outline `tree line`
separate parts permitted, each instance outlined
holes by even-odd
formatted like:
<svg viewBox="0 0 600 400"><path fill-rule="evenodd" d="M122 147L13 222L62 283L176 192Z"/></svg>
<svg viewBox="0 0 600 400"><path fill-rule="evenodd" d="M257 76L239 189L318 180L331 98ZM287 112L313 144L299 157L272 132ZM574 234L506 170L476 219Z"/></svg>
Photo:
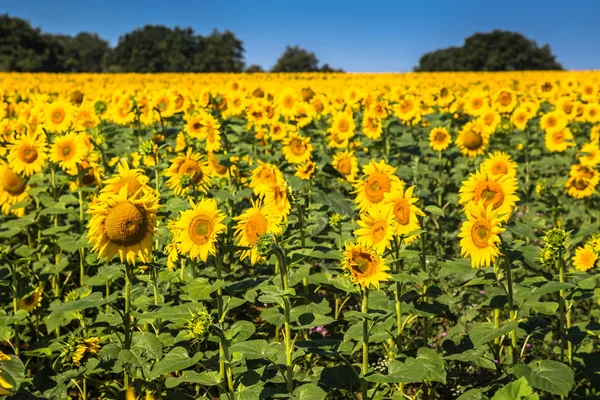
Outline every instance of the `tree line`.
<svg viewBox="0 0 600 400"><path fill-rule="evenodd" d="M196 34L192 28L171 28L160 25L148 25L125 34L120 37L116 46L112 48L107 41L95 33L82 32L74 36L44 33L38 28L33 28L28 21L5 14L0 16L0 71L33 72L229 72L264 72L261 66L255 65L246 66L244 60L244 49L242 41L229 30L222 32L215 30L207 36ZM270 72L344 72L327 65L320 65L316 54L296 46L288 46Z"/></svg>
<svg viewBox="0 0 600 400"><path fill-rule="evenodd" d="M161 25L148 25L122 35L114 48L96 33L82 32L74 36L44 33L23 19L0 14L0 71L33 72L244 72L265 72L259 65L245 65L243 42L228 30L222 32L215 30L207 36L196 34L192 28L172 28ZM463 46L441 49L424 54L420 59L415 71L495 71L518 70L559 70L563 67L557 62L548 45L541 46L519 33L497 30L487 33L477 33L465 39ZM272 68L270 72L344 72L325 64L321 65L315 53L296 46L288 46Z"/></svg>

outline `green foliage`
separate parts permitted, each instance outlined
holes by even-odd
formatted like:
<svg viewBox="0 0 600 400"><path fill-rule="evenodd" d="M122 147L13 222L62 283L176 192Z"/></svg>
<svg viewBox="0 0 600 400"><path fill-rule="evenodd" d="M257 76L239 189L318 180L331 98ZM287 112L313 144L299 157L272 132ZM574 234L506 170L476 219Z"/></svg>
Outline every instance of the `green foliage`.
<svg viewBox="0 0 600 400"><path fill-rule="evenodd" d="M317 71L326 72L342 72L344 71L334 69L327 64L325 64L321 67L319 67L319 61L314 52L310 52L297 46L287 46L285 50L279 58L271 70L271 72L319 72Z"/></svg>
<svg viewBox="0 0 600 400"><path fill-rule="evenodd" d="M465 39L463 46L459 47L449 47L424 54L420 59L415 71L503 71L526 70L561 70L562 66L557 62L548 45L539 47L535 41L528 39L519 33L507 31L495 30L489 33L477 33Z"/></svg>

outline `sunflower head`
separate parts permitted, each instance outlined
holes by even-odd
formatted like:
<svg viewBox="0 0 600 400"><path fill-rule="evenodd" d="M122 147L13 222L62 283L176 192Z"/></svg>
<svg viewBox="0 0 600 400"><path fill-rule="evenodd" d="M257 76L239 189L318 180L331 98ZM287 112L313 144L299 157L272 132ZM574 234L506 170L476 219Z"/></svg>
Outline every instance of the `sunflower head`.
<svg viewBox="0 0 600 400"><path fill-rule="evenodd" d="M385 264L384 260L372 249L363 245L349 243L345 246L343 266L350 278L355 284L360 285L363 289L367 289L372 285L378 290L381 282L389 280L392 276L387 272L389 269Z"/></svg>

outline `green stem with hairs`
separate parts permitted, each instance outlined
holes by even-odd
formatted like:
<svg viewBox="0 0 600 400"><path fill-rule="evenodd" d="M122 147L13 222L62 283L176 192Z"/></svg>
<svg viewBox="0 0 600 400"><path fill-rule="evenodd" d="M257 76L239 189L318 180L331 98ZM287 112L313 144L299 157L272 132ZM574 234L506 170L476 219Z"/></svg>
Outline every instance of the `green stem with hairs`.
<svg viewBox="0 0 600 400"><path fill-rule="evenodd" d="M514 304L513 285L512 278L512 271L510 259L508 251L505 242L501 240L502 249L504 260L505 273L507 281L506 294L507 292L509 311L509 316L511 321L516 321L517 319L518 313L515 309ZM517 336L516 328L510 332L511 345L512 365L516 364L518 361Z"/></svg>
<svg viewBox="0 0 600 400"><path fill-rule="evenodd" d="M286 358L286 375L285 379L288 392L292 393L294 388L293 379L293 362L292 358L293 354L293 348L291 340L291 307L288 295L283 297L284 307L284 316L285 320L284 325L285 332L284 335ZM289 287L288 283L289 281L287 258L285 252L279 245L275 244L274 247L274 251L278 261L280 275L281 277L282 288L285 292Z"/></svg>
<svg viewBox="0 0 600 400"><path fill-rule="evenodd" d="M362 332L363 336L363 344L362 348L363 352L362 357L362 399L368 399L368 383L365 378L368 372L369 344L369 322L366 316L367 315L363 315L363 328ZM361 309L361 313L368 314L368 299L369 289L365 287L363 292Z"/></svg>
<svg viewBox="0 0 600 400"><path fill-rule="evenodd" d="M224 387L226 378L230 398L234 399L233 390L233 379L230 364L228 344L227 340L224 334L220 336L219 348L220 362L220 369L219 367L221 381L223 382ZM223 294L221 285L220 284L217 294L217 299L218 323L221 332L225 332L225 328L224 324L225 314L223 304ZM215 256L216 271L218 280L222 280L222 254L219 250Z"/></svg>

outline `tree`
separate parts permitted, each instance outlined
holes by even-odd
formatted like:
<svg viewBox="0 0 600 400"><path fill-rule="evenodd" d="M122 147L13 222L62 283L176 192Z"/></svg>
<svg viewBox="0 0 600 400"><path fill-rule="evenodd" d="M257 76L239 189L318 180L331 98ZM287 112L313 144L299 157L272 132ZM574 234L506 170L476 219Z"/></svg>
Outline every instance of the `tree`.
<svg viewBox="0 0 600 400"><path fill-rule="evenodd" d="M319 71L319 66L318 68L319 61L315 54L297 46L292 47L287 46L285 51L279 58L271 71L274 72L312 72Z"/></svg>
<svg viewBox="0 0 600 400"><path fill-rule="evenodd" d="M190 72L198 69L197 58L200 48L200 41L191 28L182 29L178 27L173 29L160 25L148 25L119 37L119 41L110 58L111 70L117 69L124 72Z"/></svg>
<svg viewBox="0 0 600 400"><path fill-rule="evenodd" d="M39 71L43 71L45 66L48 66L50 55L50 51L47 40L41 33L39 29L34 29L27 21L4 14L0 16L0 70L22 72Z"/></svg>
<svg viewBox="0 0 600 400"><path fill-rule="evenodd" d="M263 68L259 65L256 64L252 64L246 68L244 72L249 73L260 73L264 72Z"/></svg>
<svg viewBox="0 0 600 400"><path fill-rule="evenodd" d="M72 70L78 72L103 72L106 68L106 59L110 51L109 43L94 33L81 32L69 41L67 49L67 53L72 66Z"/></svg>
<svg viewBox="0 0 600 400"><path fill-rule="evenodd" d="M199 65L200 67L199 72L242 72L244 68L243 54L244 50L242 43L233 33L228 30L222 33L215 29L210 35L200 39L200 56L201 54Z"/></svg>
<svg viewBox="0 0 600 400"><path fill-rule="evenodd" d="M528 39L519 33L499 30L495 30L489 33L477 33L465 39L465 42L462 47L451 47L424 54L419 61L419 65L414 71L502 71L525 70L561 70L562 66L557 62L548 45L539 47L535 41Z"/></svg>

